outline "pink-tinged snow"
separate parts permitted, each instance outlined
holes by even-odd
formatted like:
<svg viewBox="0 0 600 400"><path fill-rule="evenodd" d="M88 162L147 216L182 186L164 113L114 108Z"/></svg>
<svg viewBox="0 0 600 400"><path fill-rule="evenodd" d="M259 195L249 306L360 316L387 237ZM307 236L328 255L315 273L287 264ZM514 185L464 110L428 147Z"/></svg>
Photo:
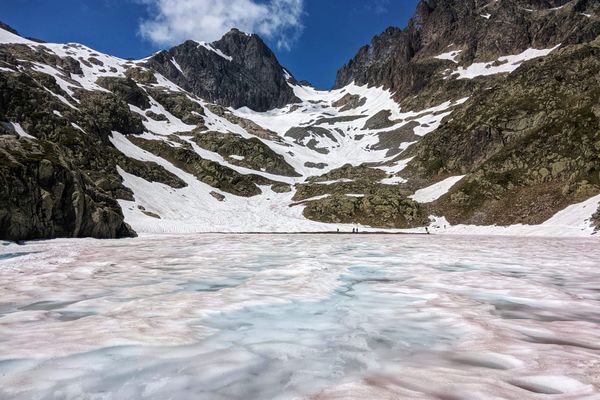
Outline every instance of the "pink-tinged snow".
<svg viewBox="0 0 600 400"><path fill-rule="evenodd" d="M420 203L428 203L437 200L445 194L457 183L465 176L463 175L461 176L455 176L447 178L443 180L428 187L417 190L410 198Z"/></svg>
<svg viewBox="0 0 600 400"><path fill-rule="evenodd" d="M449 75L455 76L459 79L472 79L481 76L485 76L503 73L510 73L516 70L523 62L537 58L546 56L559 47L560 47L560 44L552 48L539 50L530 48L519 54L500 57L497 61L477 63L472 64L467 67L460 67ZM494 64L499 63L499 65Z"/></svg>
<svg viewBox="0 0 600 400"><path fill-rule="evenodd" d="M568 239L514 238L331 234L325 235L163 235L121 240L59 240L0 245L0 398L13 400L46 399L195 399L365 399L590 400L600 398L600 247L596 238Z"/></svg>

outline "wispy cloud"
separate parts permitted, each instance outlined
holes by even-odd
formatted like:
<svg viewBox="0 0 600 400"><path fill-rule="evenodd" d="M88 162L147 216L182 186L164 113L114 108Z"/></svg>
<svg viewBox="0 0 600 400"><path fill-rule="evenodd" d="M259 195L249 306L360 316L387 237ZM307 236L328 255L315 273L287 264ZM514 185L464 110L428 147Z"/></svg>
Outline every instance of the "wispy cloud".
<svg viewBox="0 0 600 400"><path fill-rule="evenodd" d="M149 13L152 17L140 23L140 32L143 37L159 45L171 45L190 39L210 42L218 39L233 27L249 33L256 33L272 41L280 48L289 49L301 34L303 28L302 21L304 0L269 0L265 3L254 0L137 0L149 7Z"/></svg>

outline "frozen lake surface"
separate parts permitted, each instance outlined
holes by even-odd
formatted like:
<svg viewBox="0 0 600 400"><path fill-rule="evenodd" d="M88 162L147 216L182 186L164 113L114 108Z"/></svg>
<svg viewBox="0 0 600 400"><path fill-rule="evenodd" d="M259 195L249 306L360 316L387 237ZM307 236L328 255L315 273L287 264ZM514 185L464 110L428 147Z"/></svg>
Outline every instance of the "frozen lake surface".
<svg viewBox="0 0 600 400"><path fill-rule="evenodd" d="M117 241L63 240L0 246L0 399L175 399L435 399L439 400L500 399L600 399L600 243L597 239L558 239L367 235L191 235L183 236L152 236Z"/></svg>

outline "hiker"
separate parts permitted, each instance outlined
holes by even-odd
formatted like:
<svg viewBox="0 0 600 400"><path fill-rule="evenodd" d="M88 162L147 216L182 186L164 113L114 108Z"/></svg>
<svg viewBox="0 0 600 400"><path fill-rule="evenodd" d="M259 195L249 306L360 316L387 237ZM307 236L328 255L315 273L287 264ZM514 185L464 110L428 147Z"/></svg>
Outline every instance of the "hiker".
<svg viewBox="0 0 600 400"><path fill-rule="evenodd" d="M430 234L428 227L425 227L426 233L426 234Z"/></svg>
<svg viewBox="0 0 600 400"><path fill-rule="evenodd" d="M355 233L355 228L353 228L352 231L352 233Z"/></svg>

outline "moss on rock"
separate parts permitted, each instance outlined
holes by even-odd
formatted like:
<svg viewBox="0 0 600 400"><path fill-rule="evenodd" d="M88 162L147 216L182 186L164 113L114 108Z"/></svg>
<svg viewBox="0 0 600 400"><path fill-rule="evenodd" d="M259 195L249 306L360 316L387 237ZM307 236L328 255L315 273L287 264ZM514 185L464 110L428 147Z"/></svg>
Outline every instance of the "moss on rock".
<svg viewBox="0 0 600 400"><path fill-rule="evenodd" d="M300 176L291 165L287 163L282 155L276 153L258 138L253 138L247 139L235 134L214 132L207 132L194 135L193 139L199 146L210 151L215 152L227 159L230 163L252 169L263 171L277 175L290 176Z"/></svg>

